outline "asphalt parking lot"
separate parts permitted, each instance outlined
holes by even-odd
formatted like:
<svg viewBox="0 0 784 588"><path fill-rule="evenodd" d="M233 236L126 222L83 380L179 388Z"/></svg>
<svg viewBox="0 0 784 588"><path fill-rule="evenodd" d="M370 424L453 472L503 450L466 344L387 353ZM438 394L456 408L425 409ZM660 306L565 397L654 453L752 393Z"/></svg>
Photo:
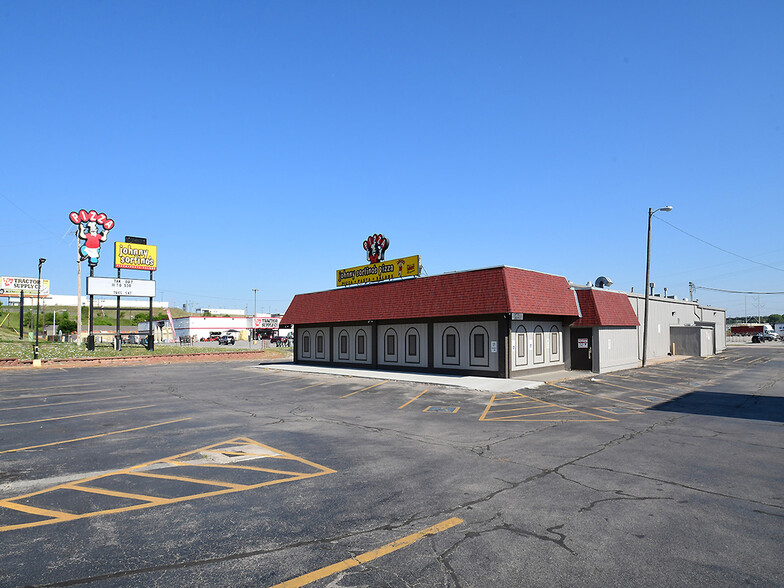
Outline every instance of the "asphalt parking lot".
<svg viewBox="0 0 784 588"><path fill-rule="evenodd" d="M466 587L503 586L778 586L784 584L784 434L784 344L733 347L721 355L548 384L537 388L496 392L434 384L292 371L240 361L161 365L1 371L0 389L0 586L315 586Z"/></svg>

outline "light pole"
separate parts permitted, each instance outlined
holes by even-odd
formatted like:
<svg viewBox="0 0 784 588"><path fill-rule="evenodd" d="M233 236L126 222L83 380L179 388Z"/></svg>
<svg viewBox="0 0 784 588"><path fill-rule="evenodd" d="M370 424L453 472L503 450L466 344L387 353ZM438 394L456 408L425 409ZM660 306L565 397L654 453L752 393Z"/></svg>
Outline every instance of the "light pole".
<svg viewBox="0 0 784 588"><path fill-rule="evenodd" d="M256 343L255 323L256 311L257 291L258 291L257 287L252 289L254 296L254 312L251 333L251 338L253 341L254 346Z"/></svg>
<svg viewBox="0 0 784 588"><path fill-rule="evenodd" d="M47 260L44 258L39 258L38 263L38 273L37 296L36 325L36 333L34 353L34 360L39 360L39 324L40 302L41 278L41 271L43 263Z"/></svg>
<svg viewBox="0 0 784 588"><path fill-rule="evenodd" d="M644 313L643 336L642 366L645 367L647 362L648 319L650 288L650 260L651 238L651 224L653 215L659 211L669 212L674 208L670 205L656 209L649 208L648 215L647 249L646 264L645 293Z"/></svg>

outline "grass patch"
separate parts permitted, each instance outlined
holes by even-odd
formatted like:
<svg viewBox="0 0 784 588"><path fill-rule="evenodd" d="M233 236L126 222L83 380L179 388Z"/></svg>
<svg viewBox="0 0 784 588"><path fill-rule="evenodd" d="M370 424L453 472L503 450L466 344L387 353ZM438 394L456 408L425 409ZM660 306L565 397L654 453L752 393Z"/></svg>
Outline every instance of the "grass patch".
<svg viewBox="0 0 784 588"><path fill-rule="evenodd" d="M88 351L83 344L52 342L41 341L39 345L39 355L41 359L73 359L87 357L125 357L146 356L150 357L172 355L206 353L223 353L227 354L260 350L259 346L250 346L239 344L232 347L199 347L157 344L154 350L150 351L140 345L126 345L119 351L114 350L111 345L96 345L95 351ZM33 343L26 341L11 341L5 340L0 342L0 358L17 358L21 360L33 360ZM283 348L271 348L264 350L272 356L281 357L292 354L291 349Z"/></svg>

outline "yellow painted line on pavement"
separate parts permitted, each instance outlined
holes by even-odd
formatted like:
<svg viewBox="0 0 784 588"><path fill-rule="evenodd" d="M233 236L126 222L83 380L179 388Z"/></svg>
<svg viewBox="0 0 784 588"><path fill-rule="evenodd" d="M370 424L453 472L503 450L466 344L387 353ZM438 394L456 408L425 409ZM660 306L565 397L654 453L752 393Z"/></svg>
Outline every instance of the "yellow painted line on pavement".
<svg viewBox="0 0 784 588"><path fill-rule="evenodd" d="M32 405L17 407L0 408L0 411L22 410L23 409L46 407L53 407L72 404L90 402L94 402L107 401L127 398L133 396L130 394L126 395L101 399L99 400L91 399L61 402Z"/></svg>
<svg viewBox="0 0 784 588"><path fill-rule="evenodd" d="M369 562L414 543L426 537L440 533L464 522L461 518L453 517L430 527L387 544L381 547L362 554L284 582L277 584L270 588L294 588L301 587L334 574Z"/></svg>
<svg viewBox="0 0 784 588"><path fill-rule="evenodd" d="M404 404L398 407L398 410L403 408L407 406L419 398L423 395L429 390L427 389L423 391L415 397L410 400Z"/></svg>
<svg viewBox="0 0 784 588"><path fill-rule="evenodd" d="M248 490L335 473L335 470L260 443L246 437L239 437L158 460L150 461L131 467L61 484L42 490L0 500L0 508L7 508L39 516L50 517L45 520L0 526L0 532L53 524L78 519L89 518L108 514L123 513L161 505L174 504L191 500ZM101 479L125 474L129 475L150 474L139 470L158 464L174 465L179 458L202 453L217 448L229 446L238 442L242 442L260 447L275 455L263 456L267 458L289 459L312 466L317 471L308 473L292 472L290 477L265 481L248 485L239 485L228 482L222 483L204 480L193 480L223 487L213 491L190 494L169 498L130 494L87 485L88 483L100 484ZM57 490L64 490L89 492L122 498L130 498L141 501L141 504L99 510L77 514L35 507L16 502L52 492ZM278 470L268 470L246 466L232 466L238 469L283 472ZM210 467L202 463L196 464L185 461L182 464L197 467Z"/></svg>
<svg viewBox="0 0 784 588"><path fill-rule="evenodd" d="M490 401L483 412L479 419L481 421L486 420L485 418L496 397L496 393L491 397Z"/></svg>
<svg viewBox="0 0 784 588"><path fill-rule="evenodd" d="M94 415L142 409L157 406L154 404L146 405L135 407L126 408L92 412L66 416L41 419L27 421L23 421L11 423L1 423L0 427L28 424L51 421L68 419Z"/></svg>
<svg viewBox="0 0 784 588"><path fill-rule="evenodd" d="M78 384L67 384L55 386L42 387L24 388L17 388L10 390L15 392L20 391L24 391L35 390L35 391L51 389L57 389L73 387L85 387L85 383L80 383Z"/></svg>
<svg viewBox="0 0 784 588"><path fill-rule="evenodd" d="M37 445L18 448L0 451L0 454L9 453L57 445L69 443L112 435L128 432L131 432L164 425L190 420L190 417L186 418L183 418L132 428L115 431L83 437Z"/></svg>
<svg viewBox="0 0 784 588"><path fill-rule="evenodd" d="M229 488L233 488L238 490L247 489L248 485L225 482L183 476L179 476L151 473L153 472L141 472L134 471L126 473L129 475L143 477L180 481L210 485Z"/></svg>
<svg viewBox="0 0 784 588"><path fill-rule="evenodd" d="M62 485L62 489L67 489L80 491L121 498L126 498L150 503L151 504L163 504L167 502L167 499L163 499L159 497L129 493L118 491L110 490L103 488L80 485L81 484L76 483Z"/></svg>
<svg viewBox="0 0 784 588"><path fill-rule="evenodd" d="M386 380L384 381L383 381L373 385L340 397L341 399L349 397L360 392L368 390L376 387L388 382L390 380Z"/></svg>
<svg viewBox="0 0 784 588"><path fill-rule="evenodd" d="M324 384L324 382L320 382L315 384L314 384L298 389L293 390L295 391L299 391L308 389L313 387L320 386Z"/></svg>
<svg viewBox="0 0 784 588"><path fill-rule="evenodd" d="M28 395L20 397L8 398L4 398L0 399L5 402L16 400L24 400L36 398L42 398L44 397L49 398L61 396L68 396L99 393L111 391L115 391L115 389L104 389L74 392L55 393L34 395ZM41 390L41 388L36 388L36 390Z"/></svg>
<svg viewBox="0 0 784 588"><path fill-rule="evenodd" d="M592 396L599 399L614 402L629 404L635 406L644 408L644 406L637 403L627 401L598 395L569 388L557 385L558 384L550 384L550 385L570 391L575 392L586 395ZM640 392L644 393L646 391L643 390L627 388L628 389L636 392ZM604 384L613 385L605 382L599 382ZM623 388L625 387L619 386L617 386Z"/></svg>

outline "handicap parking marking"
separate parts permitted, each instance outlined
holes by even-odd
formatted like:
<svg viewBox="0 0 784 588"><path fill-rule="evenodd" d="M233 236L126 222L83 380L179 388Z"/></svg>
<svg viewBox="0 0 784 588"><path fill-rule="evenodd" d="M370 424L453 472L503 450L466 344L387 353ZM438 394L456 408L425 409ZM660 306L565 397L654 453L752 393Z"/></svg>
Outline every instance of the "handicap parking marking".
<svg viewBox="0 0 784 588"><path fill-rule="evenodd" d="M489 403L480 417L479 421L535 421L539 422L584 421L616 421L614 419L530 397L517 392L493 395ZM514 406L516 408L499 408Z"/></svg>
<svg viewBox="0 0 784 588"><path fill-rule="evenodd" d="M265 486L302 480L337 472L335 470L245 437L239 437L180 454L95 476L61 484L38 491L0 500L0 522L0 532L64 522L78 519L141 509L259 488ZM86 495L102 497L90 500Z"/></svg>
<svg viewBox="0 0 784 588"><path fill-rule="evenodd" d="M460 407L454 406L429 406L421 412L430 412L428 413L437 412L456 413Z"/></svg>

